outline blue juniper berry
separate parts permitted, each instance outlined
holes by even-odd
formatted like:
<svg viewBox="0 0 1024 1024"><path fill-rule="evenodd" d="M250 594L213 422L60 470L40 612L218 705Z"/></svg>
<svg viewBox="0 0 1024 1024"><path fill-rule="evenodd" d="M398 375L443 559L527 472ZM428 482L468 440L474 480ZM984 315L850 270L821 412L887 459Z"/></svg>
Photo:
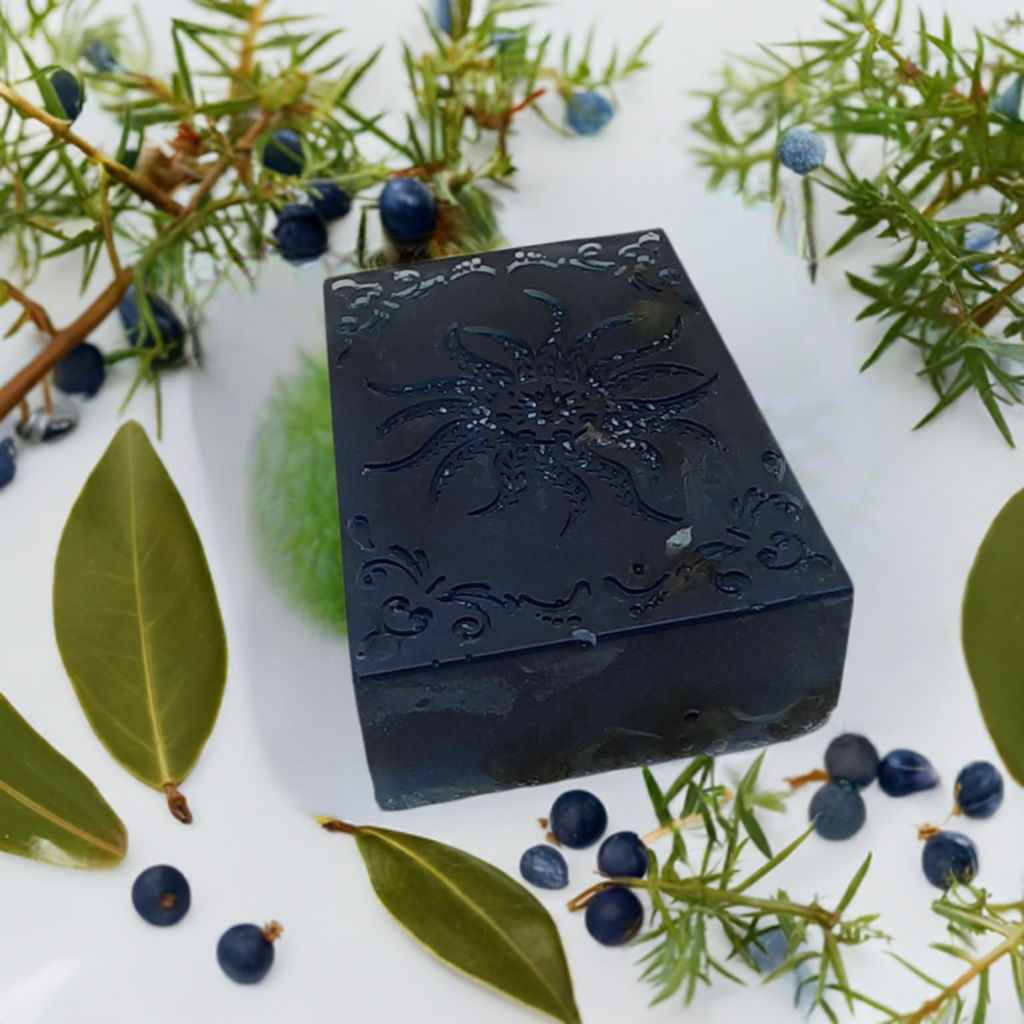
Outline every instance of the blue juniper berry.
<svg viewBox="0 0 1024 1024"><path fill-rule="evenodd" d="M76 121L82 112L83 104L83 94L81 84L75 75L64 69L58 69L49 76L50 84L56 93L67 120L72 123Z"/></svg>
<svg viewBox="0 0 1024 1024"><path fill-rule="evenodd" d="M16 449L13 441L10 437L0 440L0 489L6 488L12 481L16 473Z"/></svg>
<svg viewBox="0 0 1024 1024"><path fill-rule="evenodd" d="M922 855L922 868L929 882L938 888L947 889L954 883L970 883L977 875L979 867L978 851L972 840L963 834L949 831L937 831L926 840Z"/></svg>
<svg viewBox="0 0 1024 1024"><path fill-rule="evenodd" d="M299 177L304 171L304 159L301 140L295 131L285 128L274 133L264 146L262 160L265 167L283 175Z"/></svg>
<svg viewBox="0 0 1024 1024"><path fill-rule="evenodd" d="M67 394L79 394L89 397L94 396L103 385L106 373L102 352L92 343L84 341L67 353L57 364L53 372L53 380L56 387Z"/></svg>
<svg viewBox="0 0 1024 1024"><path fill-rule="evenodd" d="M939 777L930 761L922 755L910 750L898 749L887 754L880 763L878 777L879 785L886 794L895 797L901 797L933 788L939 784Z"/></svg>
<svg viewBox="0 0 1024 1024"><path fill-rule="evenodd" d="M436 203L432 192L426 185L415 179L404 177L391 178L382 191L379 202L381 220L385 231L396 246L412 248L422 245L428 241L433 231L436 217Z"/></svg>
<svg viewBox="0 0 1024 1024"><path fill-rule="evenodd" d="M823 138L815 132L802 128L791 128L783 134L777 145L776 152L781 164L795 173L803 176L820 167L824 164L827 153L827 147Z"/></svg>
<svg viewBox="0 0 1024 1024"><path fill-rule="evenodd" d="M328 250L328 238L327 229L323 219L314 207L298 204L290 204L281 210L273 233L282 257L289 262L297 264L310 262L322 256Z"/></svg>
<svg viewBox="0 0 1024 1024"><path fill-rule="evenodd" d="M573 94L568 98L566 114L568 125L577 135L590 136L599 133L614 115L614 108L607 98L593 91L586 91Z"/></svg>
<svg viewBox="0 0 1024 1024"><path fill-rule="evenodd" d="M977 761L966 766L958 775L954 789L958 809L966 816L974 818L987 818L993 815L1001 805L1004 795L1004 785L1002 775L998 769L989 762Z"/></svg>
<svg viewBox="0 0 1024 1024"><path fill-rule="evenodd" d="M557 890L565 888L569 882L568 868L564 857L559 850L548 844L540 844L525 851L520 859L520 872L523 878L532 885L544 889Z"/></svg>

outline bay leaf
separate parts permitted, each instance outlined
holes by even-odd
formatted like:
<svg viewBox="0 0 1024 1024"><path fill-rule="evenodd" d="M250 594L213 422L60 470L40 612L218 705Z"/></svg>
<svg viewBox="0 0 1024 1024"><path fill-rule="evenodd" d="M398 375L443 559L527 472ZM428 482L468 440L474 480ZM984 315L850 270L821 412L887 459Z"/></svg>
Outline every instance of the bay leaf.
<svg viewBox="0 0 1024 1024"><path fill-rule="evenodd" d="M0 851L60 865L83 869L104 869L114 867L122 861L127 851L127 833L123 824L90 780L31 727L4 696L0 695Z"/></svg>
<svg viewBox="0 0 1024 1024"><path fill-rule="evenodd" d="M486 862L446 844L382 828L355 827L355 837L377 896L398 921L434 954L462 972L566 1024L580 1024L571 979L557 928L544 906L519 883Z"/></svg>
<svg viewBox="0 0 1024 1024"><path fill-rule="evenodd" d="M1024 784L1024 681L1024 490L1009 500L990 527L980 547L968 577L962 609L962 641L967 664L986 726L1008 771L1019 783Z"/></svg>
<svg viewBox="0 0 1024 1024"><path fill-rule="evenodd" d="M122 765L144 783L165 791L173 814L184 822L191 821L191 811L177 788L194 767L215 725L226 681L227 651L223 622L203 546L183 500L140 425L130 421L120 429L88 479L68 518L57 552L54 586L54 620L60 654L86 715L99 739Z"/></svg>

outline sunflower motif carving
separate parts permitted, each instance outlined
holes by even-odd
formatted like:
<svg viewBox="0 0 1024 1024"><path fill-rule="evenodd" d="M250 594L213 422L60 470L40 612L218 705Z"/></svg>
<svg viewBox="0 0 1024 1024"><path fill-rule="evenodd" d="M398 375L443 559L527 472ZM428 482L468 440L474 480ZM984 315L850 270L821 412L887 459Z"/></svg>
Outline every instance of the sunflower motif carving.
<svg viewBox="0 0 1024 1024"><path fill-rule="evenodd" d="M496 486L492 500L467 512L474 517L498 513L518 503L531 489L542 483L553 486L564 499L563 535L585 514L596 487L609 489L623 509L643 520L665 523L682 522L680 514L657 507L644 497L637 470L656 479L664 463L658 443L663 436L688 436L714 448L722 447L714 431L695 417L693 410L714 394L717 379L686 363L664 359L683 337L683 319L678 314L664 332L637 331L642 340L629 346L607 346L603 340L645 320L644 312L627 312L601 320L576 334L567 309L558 299L540 290L524 289L523 295L547 308L549 327L539 345L493 327L452 325L445 334L444 346L454 371L451 375L401 384L367 382L372 392L398 400L413 400L377 424L382 438L424 418L437 422L436 429L414 450L392 461L365 464L364 473L397 473L433 464L429 490L434 501L463 473L487 471Z"/></svg>

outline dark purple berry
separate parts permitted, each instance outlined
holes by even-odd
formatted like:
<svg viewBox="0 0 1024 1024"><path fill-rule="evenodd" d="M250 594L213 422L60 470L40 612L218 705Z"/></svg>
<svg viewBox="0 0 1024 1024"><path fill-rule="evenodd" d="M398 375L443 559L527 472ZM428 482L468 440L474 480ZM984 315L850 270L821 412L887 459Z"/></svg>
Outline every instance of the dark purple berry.
<svg viewBox="0 0 1024 1024"><path fill-rule="evenodd" d="M33 445L50 443L61 440L75 430L79 421L79 413L76 406L53 401L49 410L43 406L31 410L27 418L19 421L16 425L15 430L19 437L28 444Z"/></svg>
<svg viewBox="0 0 1024 1024"><path fill-rule="evenodd" d="M756 942L752 942L746 947L755 966L759 972L766 975L771 974L779 968L786 959L788 952L789 942L781 927L776 926L759 935Z"/></svg>
<svg viewBox="0 0 1024 1024"><path fill-rule="evenodd" d="M166 301L156 295L147 294L151 313L159 332L159 339L141 315L135 286L131 285L127 291L118 308L128 342L131 346L147 349L162 347L162 354L153 358L151 365L157 369L168 368L179 364L184 360L185 327L174 311Z"/></svg>
<svg viewBox="0 0 1024 1024"><path fill-rule="evenodd" d="M82 54L86 61L97 71L103 73L123 72L127 70L119 63L108 45L103 41L97 38L92 38L85 46Z"/></svg>
<svg viewBox="0 0 1024 1024"><path fill-rule="evenodd" d="M564 857L559 850L548 844L541 844L524 851L520 861L520 873L525 880L536 887L553 890L564 889L568 884L568 868Z"/></svg>
<svg viewBox="0 0 1024 1024"><path fill-rule="evenodd" d="M442 31L449 35L451 34L451 21L452 21L450 4L452 0L436 0L435 9L436 20L439 27Z"/></svg>
<svg viewBox="0 0 1024 1024"><path fill-rule="evenodd" d="M416 179L400 177L391 179L382 191L379 202L380 216L385 231L395 246L411 248L422 245L429 240L434 228L436 213L436 204L433 194L429 188Z"/></svg>
<svg viewBox="0 0 1024 1024"><path fill-rule="evenodd" d="M16 471L16 450L14 442L11 438L0 439L0 489L5 488L14 478Z"/></svg>
<svg viewBox="0 0 1024 1024"><path fill-rule="evenodd" d="M287 128L276 131L266 143L263 150L262 161L265 167L282 175L301 176L304 168L304 160L301 141L296 132Z"/></svg>
<svg viewBox="0 0 1024 1024"><path fill-rule="evenodd" d="M876 749L871 742L864 737L856 734L844 734L834 739L829 745L825 754L825 769L834 780L848 782L859 788L867 787L877 777L880 760Z"/></svg>
<svg viewBox="0 0 1024 1024"><path fill-rule="evenodd" d="M978 851L973 841L963 834L949 831L940 831L929 838L925 844L922 856L922 867L929 882L940 889L947 889L954 883L970 883L976 876L979 868Z"/></svg>
<svg viewBox="0 0 1024 1024"><path fill-rule="evenodd" d="M964 815L974 818L987 818L993 815L1002 803L1004 795L1004 785L1002 775L996 767L988 762L978 761L967 765L958 775L955 787L956 800L960 810Z"/></svg>
<svg viewBox="0 0 1024 1024"><path fill-rule="evenodd" d="M80 394L91 398L99 391L103 384L106 372L102 352L90 342L82 342L65 355L57 364L52 374L55 386L67 394Z"/></svg>
<svg viewBox="0 0 1024 1024"><path fill-rule="evenodd" d="M585 922L588 931L595 940L605 945L612 946L622 945L635 936L642 925L644 916L642 904L635 894L629 889L621 886L614 886L596 894L586 907Z"/></svg>
<svg viewBox="0 0 1024 1024"><path fill-rule="evenodd" d="M190 887L184 875L176 868L166 865L157 865L144 870L134 882L132 890L132 902L138 913L149 923L160 927L173 925L182 919L190 908Z"/></svg>
<svg viewBox="0 0 1024 1024"><path fill-rule="evenodd" d="M352 202L349 193L330 180L315 180L308 183L308 187L311 207L321 216L326 223L330 223L345 217L350 211Z"/></svg>
<svg viewBox="0 0 1024 1024"><path fill-rule="evenodd" d="M66 119L73 123L80 116L83 106L83 94L81 84L75 75L64 69L58 69L49 76L49 82L56 93Z"/></svg>
<svg viewBox="0 0 1024 1024"><path fill-rule="evenodd" d="M608 99L598 93L587 91L572 95L568 100L566 116L570 128L579 135L590 136L598 134L614 115L614 109Z"/></svg>
<svg viewBox="0 0 1024 1024"><path fill-rule="evenodd" d="M866 811L863 799L856 788L845 782L833 781L825 784L817 791L811 801L809 815L816 832L825 839L838 841L848 839L858 832L866 820Z"/></svg>
<svg viewBox="0 0 1024 1024"><path fill-rule="evenodd" d="M899 749L889 753L880 762L878 776L879 785L886 794L895 797L901 797L933 788L939 784L939 778L929 759L911 750Z"/></svg>
<svg viewBox="0 0 1024 1024"><path fill-rule="evenodd" d="M1018 75L1007 89L990 102L991 109L1000 113L1016 124L1020 124L1022 120L1022 95L1024 95L1024 75Z"/></svg>
<svg viewBox="0 0 1024 1024"><path fill-rule="evenodd" d="M306 263L317 259L328 250L328 233L323 219L313 207L297 204L291 204L283 208L278 217L278 222L274 230L274 236L282 257L291 263Z"/></svg>
<svg viewBox="0 0 1024 1024"><path fill-rule="evenodd" d="M573 790L562 794L554 801L549 817L549 828L560 844L573 849L581 849L591 846L601 838L607 826L607 813L601 801L591 793L581 790Z"/></svg>
<svg viewBox="0 0 1024 1024"><path fill-rule="evenodd" d="M608 836L599 848L597 862L598 871L610 877L634 877L641 878L645 876L649 867L649 859L646 846L636 833L625 831Z"/></svg>
<svg viewBox="0 0 1024 1024"><path fill-rule="evenodd" d="M232 927L221 936L217 948L217 959L224 972L233 980L242 984L255 984L264 978L274 962L274 942L281 932L280 926L275 923L264 930L253 924L240 924Z"/></svg>

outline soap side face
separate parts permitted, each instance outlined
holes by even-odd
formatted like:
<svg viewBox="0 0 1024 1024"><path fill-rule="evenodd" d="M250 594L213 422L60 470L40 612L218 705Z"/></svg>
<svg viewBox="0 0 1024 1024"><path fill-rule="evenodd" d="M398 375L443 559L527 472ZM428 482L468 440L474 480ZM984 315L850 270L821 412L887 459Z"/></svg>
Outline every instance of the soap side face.
<svg viewBox="0 0 1024 1024"><path fill-rule="evenodd" d="M409 729L439 702L458 713L509 717L524 698L522 688L491 686L485 663L514 665L540 658L556 675L605 660L628 639L632 661L643 658L646 635L691 635L717 622L845 603L847 625L852 591L848 577L663 232L652 231L391 268L332 279L325 289L349 630L359 705L375 780L390 756L371 739L384 693L392 693L390 716L407 707ZM818 722L836 699L845 648L845 627L840 623L812 657L822 666L817 683L796 671L803 693L820 696ZM618 735L626 764L683 756L681 740L647 751ZM426 784L406 765L409 800L443 799L444 779ZM676 704L688 685L667 674L645 701ZM535 781L527 767L494 769L483 775L499 786ZM605 668L593 676L592 692L631 685L628 676ZM750 741L722 723L696 746ZM552 728L539 762L558 762L556 747L579 747ZM431 679L434 688L413 698L400 681ZM496 732L489 751L474 753L478 767L503 744ZM563 772L576 774L579 758L562 756ZM635 728L611 720L611 700L603 728ZM386 806L404 805L389 783Z"/></svg>

